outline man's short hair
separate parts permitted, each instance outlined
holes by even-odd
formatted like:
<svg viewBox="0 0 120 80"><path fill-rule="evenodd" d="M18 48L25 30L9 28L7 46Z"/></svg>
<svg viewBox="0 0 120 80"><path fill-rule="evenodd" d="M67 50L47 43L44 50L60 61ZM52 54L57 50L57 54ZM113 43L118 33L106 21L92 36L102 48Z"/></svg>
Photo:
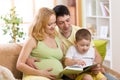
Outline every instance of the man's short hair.
<svg viewBox="0 0 120 80"><path fill-rule="evenodd" d="M70 12L68 8L64 5L58 5L54 7L53 10L55 11L56 15L57 18L59 16L70 15Z"/></svg>

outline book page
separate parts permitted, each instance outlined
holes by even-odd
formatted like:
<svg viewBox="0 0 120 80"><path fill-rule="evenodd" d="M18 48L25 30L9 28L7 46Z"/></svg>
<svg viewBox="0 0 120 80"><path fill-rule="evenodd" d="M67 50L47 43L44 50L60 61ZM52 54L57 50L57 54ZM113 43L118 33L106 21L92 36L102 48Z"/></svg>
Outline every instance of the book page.
<svg viewBox="0 0 120 80"><path fill-rule="evenodd" d="M89 66L93 64L93 58L89 57L84 57L82 58L84 62L85 60L86 65L82 67L85 67Z"/></svg>
<svg viewBox="0 0 120 80"><path fill-rule="evenodd" d="M67 69L76 70L83 71L83 66L78 65L74 65L72 66L68 66L64 68Z"/></svg>

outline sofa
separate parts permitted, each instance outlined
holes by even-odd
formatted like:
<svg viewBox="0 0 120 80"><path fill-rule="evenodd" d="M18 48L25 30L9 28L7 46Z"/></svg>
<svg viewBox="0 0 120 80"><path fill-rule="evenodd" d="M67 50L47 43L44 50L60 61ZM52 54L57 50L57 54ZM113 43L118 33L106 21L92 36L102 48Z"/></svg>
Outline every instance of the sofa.
<svg viewBox="0 0 120 80"><path fill-rule="evenodd" d="M8 68L9 69L10 69L16 79L21 79L22 77L22 73L16 69L16 62L22 47L22 44L12 43L9 43L5 44L0 44L0 65L1 65ZM105 54L107 41L103 40L95 40L94 42L96 47L103 58L104 58ZM109 69L105 68L108 69L105 71L108 71L109 74L111 72L116 73L112 71L114 70ZM117 74L117 77L120 76L120 75Z"/></svg>
<svg viewBox="0 0 120 80"><path fill-rule="evenodd" d="M22 47L22 45L20 44L13 43L9 43L7 44L0 44L0 65L1 65L8 68L9 69L10 69L16 79L21 79L22 77L22 73L16 69L16 62Z"/></svg>

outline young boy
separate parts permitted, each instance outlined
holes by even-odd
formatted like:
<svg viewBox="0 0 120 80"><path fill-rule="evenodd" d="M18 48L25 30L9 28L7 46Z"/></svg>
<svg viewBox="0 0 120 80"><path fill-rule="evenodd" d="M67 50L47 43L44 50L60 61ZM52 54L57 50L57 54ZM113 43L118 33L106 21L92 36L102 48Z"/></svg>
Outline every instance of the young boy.
<svg viewBox="0 0 120 80"><path fill-rule="evenodd" d="M90 45L91 41L91 33L86 29L79 29L76 33L75 37L76 41L75 40L75 45L72 46L68 49L65 60L65 65L67 66L78 65L82 66L86 66L90 64L94 64L96 61L96 57L95 52L96 52L93 46ZM105 76L100 72L95 73L89 72L85 72L87 73L79 74L81 75L77 77L76 80L107 80Z"/></svg>

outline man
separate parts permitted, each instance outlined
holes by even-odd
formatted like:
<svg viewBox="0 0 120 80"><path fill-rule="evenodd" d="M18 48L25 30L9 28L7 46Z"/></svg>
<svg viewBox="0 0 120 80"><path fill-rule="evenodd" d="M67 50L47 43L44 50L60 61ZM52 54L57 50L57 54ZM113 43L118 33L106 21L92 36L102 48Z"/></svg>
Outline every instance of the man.
<svg viewBox="0 0 120 80"><path fill-rule="evenodd" d="M80 27L73 25L71 23L70 13L67 7L63 5L58 5L54 7L53 10L55 11L56 15L56 23L58 27L57 30L59 34L59 35L62 39L63 42L65 46L65 52L63 53L66 53L66 51L69 47L70 46L74 44L75 38L75 33L76 33L79 28L80 30ZM106 77L110 80L113 80L114 78L114 77L104 71L102 67L102 69L99 67L99 64L97 67L93 69L93 73L94 71L96 73L99 69L102 70ZM102 61L102 59L100 55L96 49L97 53L96 55L97 59L96 61L99 63L103 62ZM92 44L94 45L93 42Z"/></svg>

